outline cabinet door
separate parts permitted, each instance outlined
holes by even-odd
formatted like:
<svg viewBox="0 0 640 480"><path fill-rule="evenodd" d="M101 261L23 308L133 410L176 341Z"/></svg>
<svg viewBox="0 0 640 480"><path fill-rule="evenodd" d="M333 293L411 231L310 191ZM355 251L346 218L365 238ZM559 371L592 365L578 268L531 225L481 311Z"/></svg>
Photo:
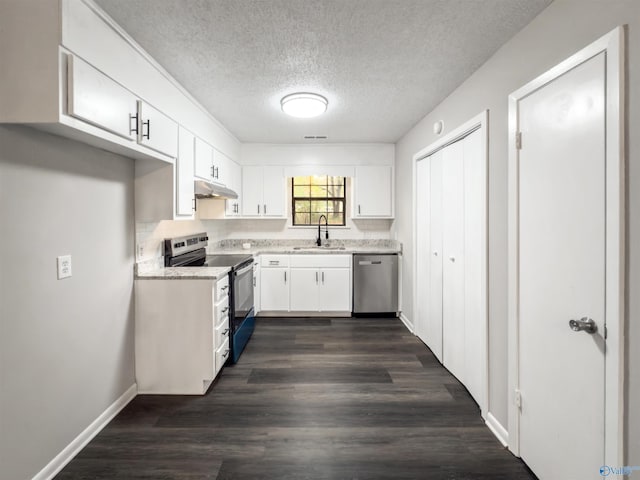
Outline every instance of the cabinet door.
<svg viewBox="0 0 640 480"><path fill-rule="evenodd" d="M244 166L242 169L242 214L245 216L257 216L262 214L263 210L263 168L256 166Z"/></svg>
<svg viewBox="0 0 640 480"><path fill-rule="evenodd" d="M392 194L392 167L388 166L363 166L355 168L354 203L353 215L355 218L362 217L391 217L393 213L392 208L393 203Z"/></svg>
<svg viewBox="0 0 640 480"><path fill-rule="evenodd" d="M465 311L464 258L464 167L463 146L462 142L458 142L445 148L442 152L442 171L443 207L442 226L444 255L442 260L443 272L443 363L461 382L465 382L464 374L465 360L465 327L464 323Z"/></svg>
<svg viewBox="0 0 640 480"><path fill-rule="evenodd" d="M234 191L238 194L238 198L226 200L226 210L225 212L226 216L237 216L241 215L242 181L241 167L235 162L229 159L228 164L228 170L227 187Z"/></svg>
<svg viewBox="0 0 640 480"><path fill-rule="evenodd" d="M263 215L271 217L285 217L285 196L286 198L285 186L284 167L265 166L263 170Z"/></svg>
<svg viewBox="0 0 640 480"><path fill-rule="evenodd" d="M320 310L321 304L319 304L319 293L320 273L317 268L291 268L290 307L290 311L311 311L315 312Z"/></svg>
<svg viewBox="0 0 640 480"><path fill-rule="evenodd" d="M161 112L148 104L139 100L138 105L139 124L138 143L148 147L159 152L175 158L177 156L178 140L178 124Z"/></svg>
<svg viewBox="0 0 640 480"><path fill-rule="evenodd" d="M330 269L320 269L320 291L319 299L321 311L338 311L342 312L347 311L351 311L352 307L351 294L351 277L349 268L330 268Z"/></svg>
<svg viewBox="0 0 640 480"><path fill-rule="evenodd" d="M136 140L136 128L137 98L130 92L82 60L76 57L68 56L68 113L72 116L97 126L127 139Z"/></svg>
<svg viewBox="0 0 640 480"><path fill-rule="evenodd" d="M194 174L195 176L206 180L210 182L213 180L213 147L198 137L195 137L195 155Z"/></svg>
<svg viewBox="0 0 640 480"><path fill-rule="evenodd" d="M230 164L231 160L225 155L221 152L214 148L213 151L213 182L221 185L228 186L229 178L229 172Z"/></svg>
<svg viewBox="0 0 640 480"><path fill-rule="evenodd" d="M289 311L289 268L261 268L261 307L263 311Z"/></svg>
<svg viewBox="0 0 640 480"><path fill-rule="evenodd" d="M178 156L176 160L176 215L190 217L193 215L194 200L194 142L195 138L193 134L181 127L179 128L178 150Z"/></svg>

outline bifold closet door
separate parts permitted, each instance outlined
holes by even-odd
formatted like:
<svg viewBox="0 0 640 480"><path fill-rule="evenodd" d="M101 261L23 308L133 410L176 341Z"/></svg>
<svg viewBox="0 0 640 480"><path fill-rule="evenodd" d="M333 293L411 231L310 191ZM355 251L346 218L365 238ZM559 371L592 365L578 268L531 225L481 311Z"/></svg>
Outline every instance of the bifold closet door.
<svg viewBox="0 0 640 480"><path fill-rule="evenodd" d="M415 183L416 193L416 254L415 265L416 291L417 298L414 322L415 333L425 344L429 345L429 340L427 334L427 327L428 315L427 308L428 304L426 300L429 286L429 263L430 259L428 254L429 248L429 192L430 178L429 173L431 157L427 157L417 162L415 171L416 179Z"/></svg>
<svg viewBox="0 0 640 480"><path fill-rule="evenodd" d="M442 335L443 363L462 383L466 383L465 366L465 283L464 230L465 219L464 204L464 141L460 141L446 147L441 151L442 163L442 244L443 251L442 260Z"/></svg>
<svg viewBox="0 0 640 480"><path fill-rule="evenodd" d="M428 246L426 254L428 258L427 287L427 294L425 298L427 305L426 342L438 359L443 362L443 260L443 185L442 181L443 171L443 158L442 151L438 151L430 157L429 180L429 193Z"/></svg>
<svg viewBox="0 0 640 480"><path fill-rule="evenodd" d="M485 256L482 250L487 248L483 225L486 206L484 195L486 184L484 157L481 134L478 130L466 137L462 142L464 161L464 330L465 334L464 341L464 382L471 395L478 400L484 397L485 362L483 360L486 342L486 307L483 288L485 284L483 262Z"/></svg>

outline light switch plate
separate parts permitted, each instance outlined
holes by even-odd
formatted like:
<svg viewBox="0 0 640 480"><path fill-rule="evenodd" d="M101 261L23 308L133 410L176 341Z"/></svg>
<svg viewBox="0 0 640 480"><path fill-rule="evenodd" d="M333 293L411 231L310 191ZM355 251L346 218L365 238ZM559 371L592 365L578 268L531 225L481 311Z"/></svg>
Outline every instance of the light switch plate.
<svg viewBox="0 0 640 480"><path fill-rule="evenodd" d="M71 255L67 255L63 256L57 256L57 269L58 279L62 279L67 278L72 276L72 262Z"/></svg>

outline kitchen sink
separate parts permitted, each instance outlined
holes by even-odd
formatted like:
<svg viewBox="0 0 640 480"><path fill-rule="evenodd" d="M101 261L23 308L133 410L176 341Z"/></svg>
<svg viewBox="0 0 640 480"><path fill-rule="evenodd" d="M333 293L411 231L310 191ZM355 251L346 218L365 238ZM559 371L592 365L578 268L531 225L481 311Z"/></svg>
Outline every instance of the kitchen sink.
<svg viewBox="0 0 640 480"><path fill-rule="evenodd" d="M337 246L333 247L327 246L310 246L308 247L304 246L306 247L295 247L292 249L297 250L344 250L347 248Z"/></svg>

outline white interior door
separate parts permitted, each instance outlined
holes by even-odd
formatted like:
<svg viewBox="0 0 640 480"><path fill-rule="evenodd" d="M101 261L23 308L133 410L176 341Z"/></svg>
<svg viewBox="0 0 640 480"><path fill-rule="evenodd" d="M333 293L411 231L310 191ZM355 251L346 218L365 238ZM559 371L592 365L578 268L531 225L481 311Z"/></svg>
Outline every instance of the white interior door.
<svg viewBox="0 0 640 480"><path fill-rule="evenodd" d="M564 478L599 479L599 467L604 463L604 394L605 342L603 336L605 301L605 55L601 53L535 91L519 103L518 118L522 139L519 161L519 245L519 385L522 401L520 416L520 455L541 480ZM595 334L570 330L569 319L591 318L599 328Z"/></svg>
<svg viewBox="0 0 640 480"><path fill-rule="evenodd" d="M456 142L442 150L442 243L443 247L442 270L443 287L442 294L442 329L443 363L461 382L465 382L465 296L464 233L464 155L463 142Z"/></svg>
<svg viewBox="0 0 640 480"><path fill-rule="evenodd" d="M431 156L429 171L429 227L428 278L427 311L426 334L427 343L437 358L443 363L443 234L443 216L442 151L438 151Z"/></svg>

